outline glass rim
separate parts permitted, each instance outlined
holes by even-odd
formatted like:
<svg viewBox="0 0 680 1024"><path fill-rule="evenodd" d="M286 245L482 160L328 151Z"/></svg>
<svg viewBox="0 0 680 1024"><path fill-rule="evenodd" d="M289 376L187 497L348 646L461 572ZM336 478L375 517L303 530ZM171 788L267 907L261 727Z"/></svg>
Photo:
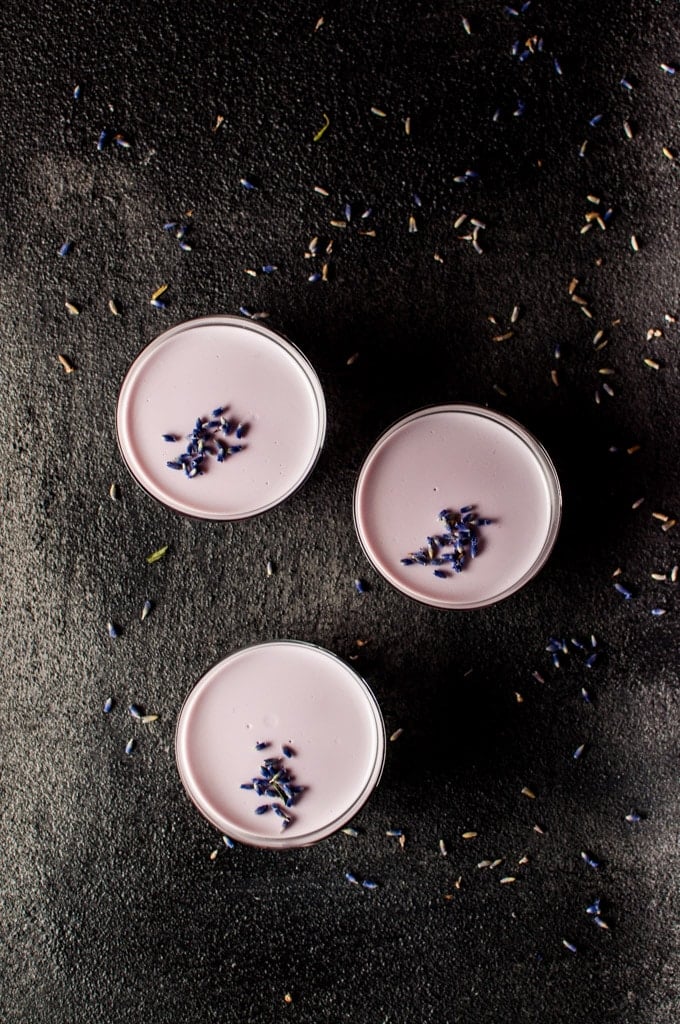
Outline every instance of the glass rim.
<svg viewBox="0 0 680 1024"><path fill-rule="evenodd" d="M119 388L116 401L115 424L117 446L125 467L138 487L158 504L187 519L204 522L239 522L259 516L286 501L307 482L318 462L325 442L327 430L327 411L325 397L319 376L310 361L297 345L281 332L236 314L211 314L180 322L168 328L141 347L128 366ZM256 333L278 345L291 356L305 375L312 389L316 407L318 426L314 449L304 471L284 494L244 514L209 515L183 509L157 495L139 478L126 454L121 438L121 401L124 389L133 372L144 355L183 331L192 328L212 325L236 326Z"/></svg>
<svg viewBox="0 0 680 1024"><path fill-rule="evenodd" d="M365 556L378 574L400 593L421 604L447 611L462 611L491 606L509 597L520 589L538 573L548 560L558 536L562 514L562 492L556 469L548 452L539 440L522 424L511 416L474 403L460 402L420 407L394 421L380 433L363 459L354 487L353 498L353 518L355 531ZM443 412L462 412L480 416L489 419L510 430L525 443L537 460L549 492L550 508L550 520L544 541L540 551L530 566L514 583L488 598L480 600L453 604L449 602L428 599L395 581L378 565L365 540L359 525L358 502L363 481L371 461L387 438L408 423L426 416L438 414Z"/></svg>
<svg viewBox="0 0 680 1024"><path fill-rule="evenodd" d="M174 737L175 764L185 793L204 819L220 831L241 844L264 849L290 849L309 846L335 833L361 810L381 780L386 759L386 731L384 719L378 700L366 680L342 658L320 645L307 641L284 639L252 642L238 648L206 670L194 684L182 703L177 719ZM359 685L376 728L375 757L368 777L362 790L342 813L320 827L298 835L259 836L237 826L229 826L228 832L222 825L227 822L227 816L219 822L207 812L189 783L188 774L183 769L178 755L180 734L185 714L190 703L202 686L209 686L206 677L216 669L247 651L272 646L292 646L303 647L322 654L339 664Z"/></svg>

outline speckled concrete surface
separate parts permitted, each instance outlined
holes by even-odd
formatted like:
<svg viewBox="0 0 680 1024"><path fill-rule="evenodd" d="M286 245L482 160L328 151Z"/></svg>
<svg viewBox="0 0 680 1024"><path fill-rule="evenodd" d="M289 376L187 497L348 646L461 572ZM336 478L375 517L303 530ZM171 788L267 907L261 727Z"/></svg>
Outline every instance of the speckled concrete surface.
<svg viewBox="0 0 680 1024"><path fill-rule="evenodd" d="M0 1017L9 1024L64 1021L361 1024L556 1022L672 1023L678 1014L677 874L677 587L649 578L679 562L676 528L664 533L651 512L679 515L677 364L680 305L678 176L680 144L680 79L658 65L680 66L677 2L532 4L515 16L498 3L153 3L9 2L3 7L1 335L3 684L0 690L2 954ZM184 796L173 762L175 716L193 683L210 665L244 643L275 637L308 639L355 659L380 699L389 731L405 729L390 749L384 780L356 823L361 833L283 856L240 847L228 852ZM314 362L326 391L330 423L326 447L312 478L290 502L256 520L230 525L188 522L153 503L127 476L115 445L116 390L138 349L173 322L241 307L268 313ZM409 602L371 572L354 535L350 505L356 473L372 441L392 420L422 404L469 399L509 412L532 429L553 454L564 488L564 525L550 564L523 592L486 611L445 614ZM584 638L598 636L601 661L588 671L575 650L557 671L544 649L548 635ZM304 250L313 235L336 239L328 283L310 284ZM161 714L126 758L131 699ZM479 256L452 226L462 211L487 223ZM161 226L192 211L192 252L182 252ZM504 327L515 304L522 309L512 339L495 343L490 314ZM612 206L608 227L579 234L587 212ZM96 147L103 128L123 133L131 148ZM598 930L584 910L597 895L610 930ZM374 893L347 886L346 870L377 879ZM522 62L510 50L535 36L545 45ZM572 276L593 317L583 316L567 291ZM356 219L370 205L375 237L360 235ZM345 231L328 226L347 202L354 216ZM153 310L148 296L166 281L167 309ZM243 270L270 260L278 273L253 279ZM611 586L615 569L634 597L627 602ZM383 833L398 826L408 836L403 850ZM144 557L164 543L168 556L149 567ZM109 618L123 627L116 642L105 634ZM147 596L156 606L144 624L138 614ZM596 352L592 337L601 329L610 344ZM370 585L362 598L352 588L357 575ZM479 180L454 183L469 168ZM581 849L602 863L588 869Z"/></svg>

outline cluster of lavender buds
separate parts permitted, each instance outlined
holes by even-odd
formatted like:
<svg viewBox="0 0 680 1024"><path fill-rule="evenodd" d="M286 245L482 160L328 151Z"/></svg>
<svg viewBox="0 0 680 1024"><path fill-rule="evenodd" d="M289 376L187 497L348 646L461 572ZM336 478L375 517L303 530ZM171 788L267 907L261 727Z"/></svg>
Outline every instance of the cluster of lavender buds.
<svg viewBox="0 0 680 1024"><path fill-rule="evenodd" d="M444 525L444 531L440 534L427 537L425 546L401 559L401 564L408 566L415 565L432 566L434 576L444 579L462 572L468 560L477 557L480 549L480 540L477 528L492 525L493 519L479 518L473 505L466 505L461 508L459 512L443 509L436 518Z"/></svg>
<svg viewBox="0 0 680 1024"><path fill-rule="evenodd" d="M188 444L184 452L175 459L166 462L168 469L184 471L187 477L191 479L206 472L209 458L214 456L218 463L224 462L226 458L242 451L245 446L241 444L233 444L225 440L233 437L238 441L244 438L248 429L248 425L225 417L226 407L218 407L212 411L210 417L198 417L190 434L186 435ZM179 437L172 433L165 433L162 439L169 444L179 442Z"/></svg>
<svg viewBox="0 0 680 1024"><path fill-rule="evenodd" d="M240 788L254 791L258 797L267 797L269 802L259 804L253 813L261 816L271 810L282 820L283 831L295 820L289 812L306 788L296 784L292 774L283 761L294 757L294 752L289 746L283 745L282 756L265 757L260 767L260 774L249 781L241 784ZM255 749L262 750L271 745L267 742L258 742Z"/></svg>

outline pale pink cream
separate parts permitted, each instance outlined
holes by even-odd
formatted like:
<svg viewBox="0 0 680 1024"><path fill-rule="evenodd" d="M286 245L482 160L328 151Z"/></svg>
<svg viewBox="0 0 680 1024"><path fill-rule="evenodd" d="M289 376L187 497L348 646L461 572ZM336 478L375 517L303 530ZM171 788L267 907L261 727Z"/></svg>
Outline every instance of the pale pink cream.
<svg viewBox="0 0 680 1024"><path fill-rule="evenodd" d="M324 398L318 378L308 361L292 344L264 326L235 317L217 316L177 325L149 344L133 363L121 387L117 411L118 441L126 464L140 485L158 500L186 515L215 520L240 519L265 510L285 499L305 480L315 463L324 440L326 419ZM217 406L227 406L226 417L249 424L243 443L230 436L229 444L245 444L247 448L219 463L211 457L204 474L189 480L182 471L171 471L165 464L183 452L197 417L209 416ZM174 444L163 441L162 434L179 435L180 441Z"/></svg>
<svg viewBox="0 0 680 1024"><path fill-rule="evenodd" d="M176 736L176 758L180 776L189 796L206 818L224 833L242 842L273 848L307 845L337 830L359 810L379 780L384 760L385 740L383 720L375 698L361 677L334 655L324 649L297 641L274 641L242 649L215 666L195 685L180 714ZM239 786L257 776L264 757L280 756L283 743L294 749L294 756L285 762L298 784L306 787L291 810L292 824L283 832L282 821L272 810L258 817L255 807L271 801ZM261 752L254 748L262 740L272 744Z"/></svg>
<svg viewBox="0 0 680 1024"><path fill-rule="evenodd" d="M532 435L512 419L470 404L432 407L410 415L389 429L378 441L362 466L355 493L355 524L364 550L378 571L399 590L426 603L445 608L469 608L487 605L508 596L531 578L545 562L557 536L561 511L560 484L549 456ZM427 537L442 532L436 515L444 508L456 510L472 503L480 516L492 519L494 524L478 529L482 544L477 559L467 561L463 572L445 579L434 577L432 566L403 566L399 560L425 545Z"/></svg>

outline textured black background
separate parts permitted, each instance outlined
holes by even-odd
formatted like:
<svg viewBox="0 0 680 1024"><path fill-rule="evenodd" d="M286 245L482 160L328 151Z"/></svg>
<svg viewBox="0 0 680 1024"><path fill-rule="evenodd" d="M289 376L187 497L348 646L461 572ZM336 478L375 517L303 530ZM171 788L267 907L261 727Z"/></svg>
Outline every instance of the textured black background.
<svg viewBox="0 0 680 1024"><path fill-rule="evenodd" d="M678 561L677 529L663 534L651 511L678 514L678 327L662 318L680 312L678 162L661 153L680 150L680 75L665 75L658 63L680 64L680 6L675 0L539 2L515 18L498 2L153 3L7 2L2 11L3 223L1 325L3 683L0 689L2 869L0 1016L4 1022L404 1022L606 1021L668 1024L677 1019L677 600L674 586L649 579ZM358 820L359 838L338 835L311 849L281 855L239 847L230 852L184 797L173 763L173 730L180 703L205 669L243 643L279 636L312 640L356 661L378 694L389 730L405 729L390 749L384 780ZM242 306L267 312L317 366L327 395L330 425L325 450L312 479L287 505L253 521L226 526L186 521L154 504L127 476L115 445L116 390L137 351L169 324ZM507 411L531 427L554 455L565 491L564 527L550 564L523 592L488 610L446 615L397 595L368 568L352 531L351 494L358 466L375 436L399 414L441 400L474 400ZM602 662L589 672L574 654L556 671L543 648L549 634L584 637L600 637ZM309 284L303 253L312 235L337 238L329 283ZM346 204L372 207L376 238L328 227ZM579 233L590 192L616 210L606 232ZM487 223L478 257L451 226L463 210ZM193 211L192 252L182 252L161 225ZM489 313L504 326L515 303L523 309L513 339L495 344ZM135 731L125 708L134 699L162 717ZM510 46L543 35L545 51L520 64ZM132 148L96 150L101 129L124 132ZM598 894L610 931L598 931L583 909ZM594 315L588 321L566 293L572 274ZM370 894L345 884L346 869L381 883ZM242 270L270 261L280 268L272 277L249 278ZM635 598L626 603L611 585L617 566ZM166 281L168 309L153 310L148 296ZM407 831L405 850L383 834L391 826ZM167 558L149 567L144 556L167 542ZM480 172L477 183L452 183L468 167ZM597 871L582 864L582 848L602 859ZM599 328L611 342L598 354L591 341ZM105 635L108 618L124 627L116 642ZM495 871L475 868L478 860L505 857ZM147 595L156 608L144 624L138 614ZM622 820L633 806L644 814L637 826ZM363 598L353 591L356 575L371 585ZM68 376L56 360L61 352L76 366ZM139 747L125 758L124 743L136 732ZM605 379L617 394L593 400ZM108 719L100 709L110 693L117 703ZM238 183L245 175L261 186L248 194ZM75 244L65 260L56 251L68 238ZM331 128L314 143L326 112Z"/></svg>

